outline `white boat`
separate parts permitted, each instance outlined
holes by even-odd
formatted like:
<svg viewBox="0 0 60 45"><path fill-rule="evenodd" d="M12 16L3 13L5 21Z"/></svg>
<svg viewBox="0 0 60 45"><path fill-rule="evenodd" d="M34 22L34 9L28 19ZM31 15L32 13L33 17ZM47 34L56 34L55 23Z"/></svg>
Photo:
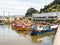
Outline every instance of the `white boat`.
<svg viewBox="0 0 60 45"><path fill-rule="evenodd" d="M51 26L51 29L57 30L58 29L58 25L55 25Z"/></svg>

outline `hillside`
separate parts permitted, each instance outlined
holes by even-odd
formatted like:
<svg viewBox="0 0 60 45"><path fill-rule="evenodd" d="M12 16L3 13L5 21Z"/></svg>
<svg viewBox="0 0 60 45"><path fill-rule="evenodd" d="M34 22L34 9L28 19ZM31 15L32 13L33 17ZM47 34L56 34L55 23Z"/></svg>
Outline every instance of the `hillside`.
<svg viewBox="0 0 60 45"><path fill-rule="evenodd" d="M45 5L43 9L40 9L40 13L42 13L45 12L43 13L49 12L53 12L60 11L60 0L54 0L53 2L47 5Z"/></svg>

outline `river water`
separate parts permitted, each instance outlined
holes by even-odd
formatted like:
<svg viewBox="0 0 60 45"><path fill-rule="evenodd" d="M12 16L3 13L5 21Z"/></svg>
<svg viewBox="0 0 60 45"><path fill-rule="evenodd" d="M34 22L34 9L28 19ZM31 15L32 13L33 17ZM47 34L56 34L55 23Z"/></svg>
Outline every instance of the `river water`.
<svg viewBox="0 0 60 45"><path fill-rule="evenodd" d="M10 25L0 25L0 45L52 45L53 44L53 40L52 42L55 32L49 32L45 34L32 36L29 34L31 32L27 31L16 31L12 29Z"/></svg>

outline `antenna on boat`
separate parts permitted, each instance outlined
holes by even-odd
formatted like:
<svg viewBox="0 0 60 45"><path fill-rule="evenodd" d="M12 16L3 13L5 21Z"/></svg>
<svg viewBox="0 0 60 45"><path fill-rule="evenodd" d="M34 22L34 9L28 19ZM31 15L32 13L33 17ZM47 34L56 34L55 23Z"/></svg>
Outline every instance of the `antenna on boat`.
<svg viewBox="0 0 60 45"><path fill-rule="evenodd" d="M5 16L5 10L3 10L3 16Z"/></svg>
<svg viewBox="0 0 60 45"><path fill-rule="evenodd" d="M5 10L3 10L3 11L2 20L4 17L3 16L5 16ZM5 30L3 25L3 36L5 36Z"/></svg>
<svg viewBox="0 0 60 45"><path fill-rule="evenodd" d="M7 27L9 27L8 29L8 33L9 35L10 26ZM10 18L9 15L9 10L8 13L8 18ZM10 21L9 19L9 21L8 24Z"/></svg>

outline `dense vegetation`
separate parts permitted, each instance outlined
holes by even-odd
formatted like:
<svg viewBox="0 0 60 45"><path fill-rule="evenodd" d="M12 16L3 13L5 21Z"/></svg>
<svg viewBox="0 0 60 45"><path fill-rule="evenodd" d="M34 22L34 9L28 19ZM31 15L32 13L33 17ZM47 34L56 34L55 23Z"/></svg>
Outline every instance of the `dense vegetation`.
<svg viewBox="0 0 60 45"><path fill-rule="evenodd" d="M43 13L49 12L53 12L60 11L60 0L54 0L53 2L48 5L45 5L43 9L40 9L40 13L42 13L45 12Z"/></svg>
<svg viewBox="0 0 60 45"><path fill-rule="evenodd" d="M32 16L33 13L40 13L52 12L60 11L60 0L54 0L54 1L47 5L45 5L43 9L41 8L39 12L37 12L39 11L33 8L29 8L27 11L25 15L27 16L25 17L29 16Z"/></svg>
<svg viewBox="0 0 60 45"><path fill-rule="evenodd" d="M38 10L37 10L33 8L29 8L26 13L25 16L26 14L26 18L28 16L32 16L33 13L38 13Z"/></svg>

